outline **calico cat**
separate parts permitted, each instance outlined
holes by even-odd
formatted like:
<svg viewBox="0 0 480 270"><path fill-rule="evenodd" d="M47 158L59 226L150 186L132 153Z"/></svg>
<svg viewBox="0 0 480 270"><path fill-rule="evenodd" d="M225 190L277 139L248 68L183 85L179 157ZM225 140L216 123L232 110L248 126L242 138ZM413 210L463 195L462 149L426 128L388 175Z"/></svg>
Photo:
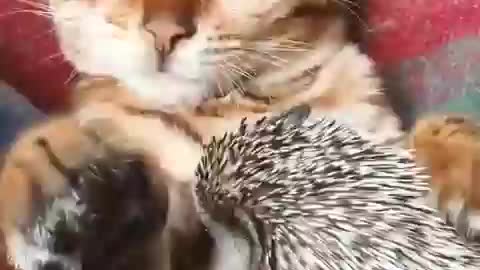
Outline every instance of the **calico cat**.
<svg viewBox="0 0 480 270"><path fill-rule="evenodd" d="M252 112L278 112L302 103L307 103L313 107L312 117L328 115L349 126L373 140L383 142L398 137L401 133L399 121L385 100L381 80L376 74L374 63L358 48L359 32L365 22L359 15L365 4L360 0L253 0L246 2L234 0L183 0L179 1L127 0L74 0L50 0L50 11L53 17L59 41L66 58L81 72L112 76L123 82L133 94L143 99L148 106L159 109L182 104L197 106L208 98L210 102L204 103L200 111L224 117L235 115L237 106Z"/></svg>
<svg viewBox="0 0 480 270"><path fill-rule="evenodd" d="M78 91L77 105L71 114L55 117L23 134L7 155L0 182L0 225L6 236L8 251L14 262L26 270L39 268L35 261L59 255L40 249L29 240L33 219L39 215L35 206L62 195L70 188L67 179L55 169L43 148L36 143L40 137L50 143L52 151L69 168L79 168L101 154L102 147L88 135L93 130L105 143L125 152L138 151L152 158L164 177L160 180L166 183L169 199L166 225L152 237L153 246L149 247L155 259L149 269L173 269L195 253L175 250L176 239L187 239L181 242L194 243L203 233L189 201L190 195L182 187L189 186L201 152L201 144L209 141L212 137L237 128L240 120L245 117L253 121L264 116L278 113L301 103L308 103L312 108L312 117L329 116L351 127L372 140L383 143L402 135L398 119L385 102L381 79L376 75L373 62L352 42L350 23L351 12L362 5L360 1L306 0L252 0L247 3L235 0L208 0L183 4L183 0L165 8L142 0L50 0L48 10L52 15L63 52L79 71L109 77L81 82L78 86L92 91Z"/></svg>

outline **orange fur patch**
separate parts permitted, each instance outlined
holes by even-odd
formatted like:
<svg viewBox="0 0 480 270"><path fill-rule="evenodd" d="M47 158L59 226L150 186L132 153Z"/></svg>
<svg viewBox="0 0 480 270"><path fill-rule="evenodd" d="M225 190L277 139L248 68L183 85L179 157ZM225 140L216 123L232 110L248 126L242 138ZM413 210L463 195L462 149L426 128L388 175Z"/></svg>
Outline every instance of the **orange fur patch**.
<svg viewBox="0 0 480 270"><path fill-rule="evenodd" d="M410 147L415 150L415 156L418 162L427 167L432 176L431 181L432 187L439 192L439 205L441 209L444 209L448 203L459 199L465 201L467 208L480 210L480 136L480 129L473 121L465 117L459 116L433 116L418 121L410 137Z"/></svg>

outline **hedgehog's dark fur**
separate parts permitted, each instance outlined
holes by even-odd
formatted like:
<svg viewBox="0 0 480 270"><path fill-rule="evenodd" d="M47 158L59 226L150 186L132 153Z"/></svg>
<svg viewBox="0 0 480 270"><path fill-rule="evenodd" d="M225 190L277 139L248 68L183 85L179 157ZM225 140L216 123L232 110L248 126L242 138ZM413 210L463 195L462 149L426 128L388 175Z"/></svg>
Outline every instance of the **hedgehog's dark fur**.
<svg viewBox="0 0 480 270"><path fill-rule="evenodd" d="M160 174L152 174L152 170L146 169L143 157L139 155L117 153L106 158L95 161L81 172L84 179L83 190L80 195L87 207L81 219L84 230L81 253L82 268L86 270L121 270L152 269L149 260L154 255L147 249L151 246L149 241L155 233L161 231L166 223L169 204L167 185L163 186L161 190L152 188L153 177L167 177ZM192 231L189 235L171 230L171 267L175 270L203 269L209 264L212 240L200 223L197 231ZM156 179L158 185L169 181L166 179Z"/></svg>
<svg viewBox="0 0 480 270"><path fill-rule="evenodd" d="M80 241L81 245L81 261L84 269L93 270L107 270L148 269L148 253L146 249L152 236L164 226L168 209L168 194L166 189L162 192L154 191L148 171L141 156L118 155L109 157L90 164L86 170L82 172L83 184L80 197L86 205L86 210L80 220L83 231Z"/></svg>
<svg viewBox="0 0 480 270"><path fill-rule="evenodd" d="M79 168L64 168L61 163L54 155L48 145L44 142L43 144L53 164L66 175L71 184L71 195L84 210L73 221L60 218L53 229L44 238L48 238L50 252L69 258L75 258L82 269L91 270L115 270L148 269L150 255L148 249L153 235L162 229L166 222L168 207L168 195L167 186L161 187L161 179L157 180L158 186L154 188L151 172L147 166L143 156L132 153L126 153L107 149L106 154ZM62 267L60 262L52 261L44 265L39 269L71 269L72 267Z"/></svg>
<svg viewBox="0 0 480 270"><path fill-rule="evenodd" d="M70 180L70 191L64 197L82 207L81 214L63 212L62 205L54 207L50 204L45 207L46 213L53 212L54 216L62 216L52 229L42 223L37 224L37 231L49 230L47 234L39 233L38 242L41 246L45 246L54 254L64 257L67 261L57 260L44 263L38 268L43 270L52 269L79 270L78 266L86 270L116 270L157 269L158 261L155 257L161 254L152 254L152 247L158 243L151 242L160 240L156 238L166 225L169 208L169 192L167 183L172 181L157 168L147 166L145 155L121 151L105 146L100 157L89 161L79 168L66 168L53 152L47 141L42 140L39 144L44 147L52 164ZM170 268L176 270L205 269L209 264L213 242L201 223L187 234L170 227ZM185 185L185 195L191 200L191 185ZM45 220L50 216L46 214L39 220ZM56 214L59 207L62 213ZM53 202L59 199L54 197Z"/></svg>
<svg viewBox="0 0 480 270"><path fill-rule="evenodd" d="M311 123L304 121L307 110L301 106L275 119L259 121L255 126L242 125L240 130L208 145L197 171L198 180L195 190L199 211L217 240L226 236L214 233L220 225L233 238L249 240L249 259L241 269L267 269L276 270L315 269L436 270L480 269L480 247L467 245L438 215L436 211L423 205L420 201L428 190L427 177L415 164L408 152L383 146L374 145L364 140L347 128L327 119Z"/></svg>

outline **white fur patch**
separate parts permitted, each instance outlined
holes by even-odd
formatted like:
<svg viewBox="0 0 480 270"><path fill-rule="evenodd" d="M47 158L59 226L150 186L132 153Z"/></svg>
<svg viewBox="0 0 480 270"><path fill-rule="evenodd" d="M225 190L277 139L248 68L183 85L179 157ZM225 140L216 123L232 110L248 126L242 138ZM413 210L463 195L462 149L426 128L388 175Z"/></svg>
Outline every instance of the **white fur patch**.
<svg viewBox="0 0 480 270"><path fill-rule="evenodd" d="M447 204L446 208L448 213L448 219L453 222L452 223L456 224L458 221L459 216L465 206L465 202L463 198L458 198L456 199L450 200Z"/></svg>
<svg viewBox="0 0 480 270"><path fill-rule="evenodd" d="M210 94L205 87L205 82L201 80L193 80L174 76L159 72L158 56L154 44L153 37L142 28L141 22L133 15L128 17L128 27L124 29L108 22L105 7L92 5L87 1L65 1L49 0L53 11L55 24L61 47L66 59L72 63L79 71L91 74L107 75L115 77L127 85L129 90L150 104L154 104L159 107L184 103L188 105L198 103ZM186 65L181 68L188 68Z"/></svg>
<svg viewBox="0 0 480 270"><path fill-rule="evenodd" d="M250 260L251 248L247 240L243 238L239 235L235 235L220 224L212 220L208 213L200 206L195 191L195 183L193 183L192 195L194 198L194 205L199 215L202 222L206 227L208 231L215 241L215 250L211 268L211 270L248 270L250 267Z"/></svg>
<svg viewBox="0 0 480 270"><path fill-rule="evenodd" d="M430 207L433 208L438 209L439 205L439 194L438 190L434 189L432 189L427 195L424 200L425 204Z"/></svg>
<svg viewBox="0 0 480 270"><path fill-rule="evenodd" d="M78 216L85 210L85 206L77 204L78 198L74 197L69 197L57 198L48 206L44 215L39 217L39 221L34 224L31 228L26 230L26 236L18 231L8 235L6 240L9 259L13 265L22 270L37 270L41 264L51 261L59 262L71 270L81 269L80 263L73 258L70 258L60 254L56 254L52 251L53 239L50 231L54 230L55 226L60 220L60 213L64 213L66 218L67 224L74 229L77 224L74 220L74 216Z"/></svg>
<svg viewBox="0 0 480 270"><path fill-rule="evenodd" d="M6 240L8 251L8 256L11 261L11 264L17 268L23 270L37 270L39 262L45 262L53 258L52 254L47 250L38 246L27 243L24 237L20 233L19 231L8 236Z"/></svg>
<svg viewBox="0 0 480 270"><path fill-rule="evenodd" d="M202 220L207 227L209 232L215 240L215 251L212 266L213 264L212 270L248 270L250 267L250 254L251 248L247 240L241 237L241 235L235 235L230 231L226 230L223 226L213 221L203 213L202 216Z"/></svg>
<svg viewBox="0 0 480 270"><path fill-rule="evenodd" d="M476 236L480 234L480 211L471 211L468 215L468 226L467 235L469 238L472 237Z"/></svg>

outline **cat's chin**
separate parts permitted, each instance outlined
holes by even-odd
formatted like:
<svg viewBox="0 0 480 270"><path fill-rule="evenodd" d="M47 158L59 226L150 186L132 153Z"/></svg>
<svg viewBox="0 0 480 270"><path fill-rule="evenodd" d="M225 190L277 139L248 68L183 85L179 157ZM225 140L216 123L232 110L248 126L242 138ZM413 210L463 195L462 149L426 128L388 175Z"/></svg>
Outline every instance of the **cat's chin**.
<svg viewBox="0 0 480 270"><path fill-rule="evenodd" d="M130 92L145 102L145 105L153 109L168 109L168 108L180 105L187 106L196 106L215 93L211 85L206 80L185 78L171 73L155 72L157 73L127 76L119 79L127 86Z"/></svg>

